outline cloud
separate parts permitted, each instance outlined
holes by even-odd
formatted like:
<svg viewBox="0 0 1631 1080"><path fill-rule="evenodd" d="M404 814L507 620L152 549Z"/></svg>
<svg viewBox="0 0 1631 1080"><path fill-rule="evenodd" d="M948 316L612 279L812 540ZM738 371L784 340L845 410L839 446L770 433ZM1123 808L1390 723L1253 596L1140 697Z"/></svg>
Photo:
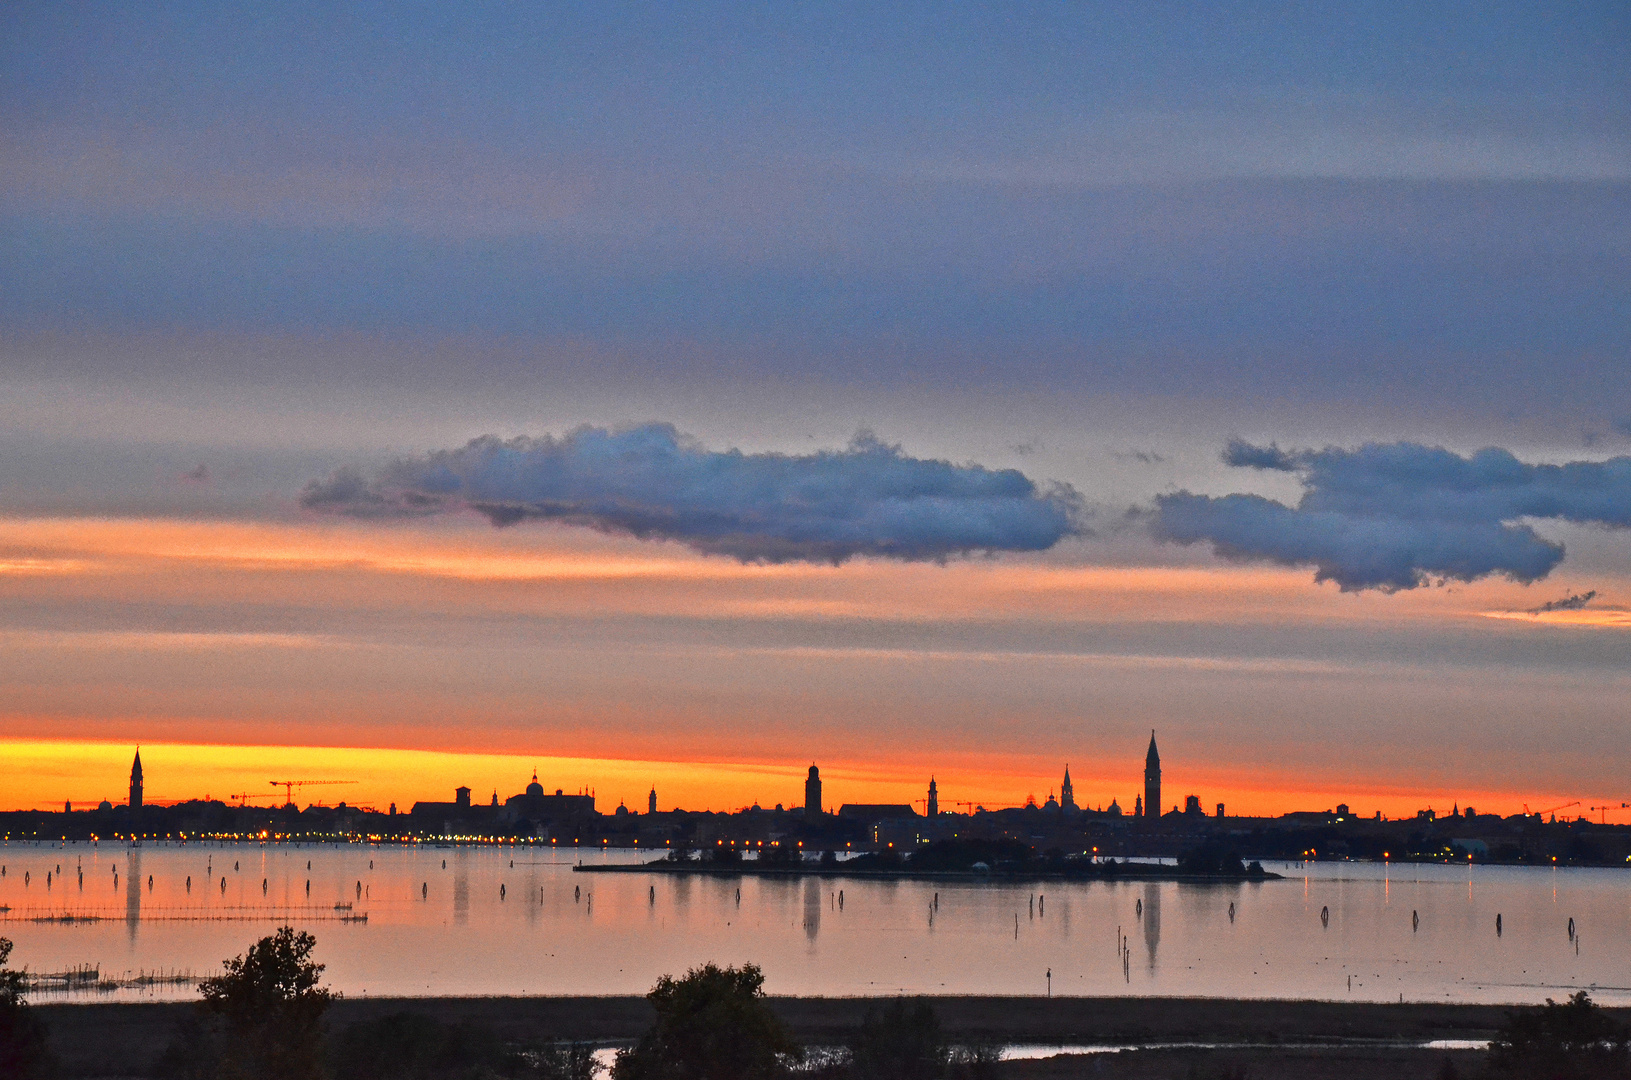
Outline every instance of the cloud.
<svg viewBox="0 0 1631 1080"><path fill-rule="evenodd" d="M665 423L615 431L585 426L560 437L478 438L463 447L396 461L370 477L346 467L306 486L300 504L313 511L373 518L430 516L471 508L501 527L532 519L557 522L643 538L675 540L704 553L730 555L744 562L810 561L837 564L859 555L910 560L934 560L975 552L1047 550L1069 535L1084 533L1081 496L1065 484L1039 485L1018 471L914 458L864 432L842 450L799 455L710 451Z"/></svg>
<svg viewBox="0 0 1631 1080"><path fill-rule="evenodd" d="M1392 592L1444 580L1472 581L1495 573L1526 584L1545 577L1564 559L1564 546L1540 537L1523 519L1548 519L1631 528L1631 457L1556 465L1525 464L1504 449L1484 449L1466 458L1444 449L1409 443L1292 452L1235 441L1224 451L1226 464L1296 472L1305 492L1295 508L1257 495L1202 496L1185 491L1157 497L1153 531L1162 539L1183 544L1207 541L1225 558L1315 566L1317 581L1334 581L1345 591L1374 588Z"/></svg>
<svg viewBox="0 0 1631 1080"><path fill-rule="evenodd" d="M1631 416L1613 421L1610 425L1614 431L1624 436L1631 437Z"/></svg>
<svg viewBox="0 0 1631 1080"><path fill-rule="evenodd" d="M182 475L181 480L197 483L208 483L213 477L207 465L201 462L198 466Z"/></svg>
<svg viewBox="0 0 1631 1080"><path fill-rule="evenodd" d="M1535 608L1529 610L1529 614L1540 614L1559 611L1575 611L1584 609L1597 595L1597 590L1590 590L1582 594L1570 594L1560 599L1547 602Z"/></svg>
<svg viewBox="0 0 1631 1080"><path fill-rule="evenodd" d="M1256 446L1236 438L1229 441L1222 456L1224 463L1233 466L1278 471L1295 471L1298 465L1291 456L1272 443L1267 447Z"/></svg>

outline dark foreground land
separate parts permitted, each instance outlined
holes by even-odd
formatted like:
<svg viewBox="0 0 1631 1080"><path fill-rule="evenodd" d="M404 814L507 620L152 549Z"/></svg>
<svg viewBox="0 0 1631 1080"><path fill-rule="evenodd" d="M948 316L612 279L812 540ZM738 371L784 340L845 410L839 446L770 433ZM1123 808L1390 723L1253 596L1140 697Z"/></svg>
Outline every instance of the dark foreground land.
<svg viewBox="0 0 1631 1080"><path fill-rule="evenodd" d="M1419 1045L1434 1039L1488 1039L1510 1010L1495 1006L1139 998L930 997L948 1036L955 1041L993 1041L1011 1044L1169 1044L1162 1048L1003 1063L1001 1075L1017 1078L1180 1078L1243 1075L1255 1080L1392 1077L1437 1078L1446 1058L1455 1058L1461 1076L1477 1071L1476 1052L1428 1050ZM330 1029L403 1011L449 1023L470 1022L520 1041L577 1040L605 1044L634 1041L655 1015L641 997L488 998L342 999L329 1011ZM51 1041L68 1078L147 1076L189 1003L99 1004L37 1004L38 1015L50 1025ZM773 1007L807 1045L837 1042L857 1024L874 1000L858 998L770 998ZM1215 1048L1180 1047L1185 1043L1229 1044ZM1631 1019L1631 1010L1616 1010L1621 1021Z"/></svg>

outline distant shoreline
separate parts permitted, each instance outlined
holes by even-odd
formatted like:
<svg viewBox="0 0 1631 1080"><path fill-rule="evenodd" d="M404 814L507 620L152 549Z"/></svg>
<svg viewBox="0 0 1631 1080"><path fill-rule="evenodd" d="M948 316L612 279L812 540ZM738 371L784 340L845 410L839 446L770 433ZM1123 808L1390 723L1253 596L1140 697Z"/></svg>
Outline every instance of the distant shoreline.
<svg viewBox="0 0 1631 1080"><path fill-rule="evenodd" d="M1098 865L1084 872L1032 871L915 871L908 868L864 868L848 869L842 866L759 866L751 862L734 864L684 863L655 860L647 863L582 865L572 867L573 872L594 873L618 873L697 874L706 876L801 877L968 882L1001 881L1117 882L1126 881L1184 882L1202 884L1229 884L1284 880L1284 875L1269 872L1235 875L1186 873L1176 868L1149 864L1117 864L1116 871L1107 873Z"/></svg>

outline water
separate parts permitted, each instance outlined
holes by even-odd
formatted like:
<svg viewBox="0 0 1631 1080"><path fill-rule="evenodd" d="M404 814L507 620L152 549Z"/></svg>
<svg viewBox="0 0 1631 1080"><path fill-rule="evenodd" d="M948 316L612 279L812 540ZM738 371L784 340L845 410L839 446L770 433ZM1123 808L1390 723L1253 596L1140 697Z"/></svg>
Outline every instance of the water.
<svg viewBox="0 0 1631 1080"><path fill-rule="evenodd" d="M331 985L351 995L639 994L658 978L705 961L761 964L771 993L800 995L933 994L1044 994L1075 995L1183 995L1389 1001L1536 1002L1587 987L1604 1004L1631 1004L1631 871L1325 863L1279 870L1288 880L1203 886L1168 883L966 883L572 873L579 852L554 848L237 845L123 846L0 844L0 934L17 942L13 962L42 974L93 965L114 982L162 971L207 975L285 920L313 932ZM192 997L195 989L185 981L36 995L136 999ZM585 861L628 862L651 853L589 851ZM40 922L65 915L91 921Z"/></svg>

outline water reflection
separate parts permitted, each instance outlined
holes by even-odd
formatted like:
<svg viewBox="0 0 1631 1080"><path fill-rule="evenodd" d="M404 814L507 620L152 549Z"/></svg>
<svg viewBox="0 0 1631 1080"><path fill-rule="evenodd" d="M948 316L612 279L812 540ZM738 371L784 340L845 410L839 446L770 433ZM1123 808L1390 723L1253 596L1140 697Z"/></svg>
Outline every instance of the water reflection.
<svg viewBox="0 0 1631 1080"><path fill-rule="evenodd" d="M1394 883L1383 866L1335 865L1309 869L1308 878L1221 889L1140 882L1051 885L1033 920L1025 918L1032 886L999 882L933 882L577 874L561 854L504 850L185 845L69 849L0 843L0 934L17 942L17 961L44 971L100 963L109 968L209 971L285 921L314 933L336 990L374 994L643 994L659 976L709 961L761 964L773 994L1036 993L1038 972L1053 969L1055 993L1345 998L1376 1000L1544 1001L1585 987L1606 1004L1631 1004L1623 973L1631 935L1624 871L1557 871L1543 871L1478 866L1470 899L1464 866L1413 866ZM121 996L193 996L186 987L117 992ZM1143 948L1145 976L1131 986L1132 954ZM77 875L77 854L88 878L83 893L60 877ZM584 861L634 859L638 855L593 852ZM421 901L421 888L437 878L436 904ZM1328 904L1334 925L1323 932L1316 914ZM1411 911L1420 913L1420 932L1411 934Z"/></svg>
<svg viewBox="0 0 1631 1080"><path fill-rule="evenodd" d="M470 852L468 848L460 847L454 853L453 917L455 925L464 926L468 924L469 908L469 868L468 863Z"/></svg>
<svg viewBox="0 0 1631 1080"><path fill-rule="evenodd" d="M815 942L819 934L822 911L822 879L808 878L804 882L803 900L804 910L804 931L808 941Z"/></svg>
<svg viewBox="0 0 1631 1080"><path fill-rule="evenodd" d="M141 915L142 877L142 853L140 848L134 846L129 849L126 881L125 885L126 901L126 911L125 918L129 942L136 943Z"/></svg>
<svg viewBox="0 0 1631 1080"><path fill-rule="evenodd" d="M1146 881L1144 885L1143 902L1143 927L1146 946L1148 971L1153 974L1157 967L1157 952L1161 936L1160 915L1160 900L1162 887L1160 883Z"/></svg>

